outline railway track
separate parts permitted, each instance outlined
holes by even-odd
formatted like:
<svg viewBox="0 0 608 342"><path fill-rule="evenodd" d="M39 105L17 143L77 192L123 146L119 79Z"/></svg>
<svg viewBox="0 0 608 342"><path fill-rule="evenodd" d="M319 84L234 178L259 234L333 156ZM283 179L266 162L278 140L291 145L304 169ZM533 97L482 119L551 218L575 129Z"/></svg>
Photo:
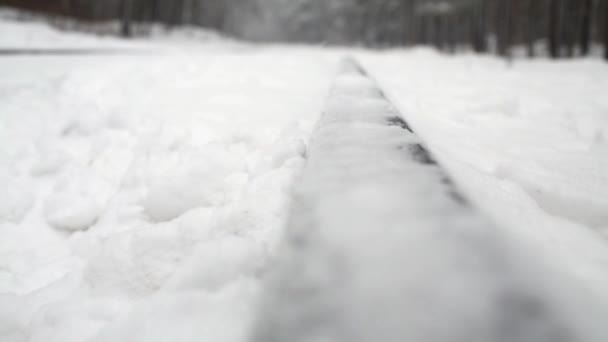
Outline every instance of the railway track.
<svg viewBox="0 0 608 342"><path fill-rule="evenodd" d="M435 160L423 141L387 98L382 90L355 60L346 60L336 78L323 114L311 139L307 164L295 186L290 214L279 259L267 282L260 311L251 340L255 342L522 342L571 342L608 340L608 331L601 322L603 315L578 283L545 266L542 261L532 258L511 238L472 206L447 173Z"/></svg>

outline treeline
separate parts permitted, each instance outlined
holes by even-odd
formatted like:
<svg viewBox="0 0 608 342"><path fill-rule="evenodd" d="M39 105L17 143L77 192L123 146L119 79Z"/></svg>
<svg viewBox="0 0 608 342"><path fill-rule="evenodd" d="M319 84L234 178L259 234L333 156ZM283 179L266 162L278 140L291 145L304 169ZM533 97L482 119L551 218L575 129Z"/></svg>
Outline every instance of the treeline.
<svg viewBox="0 0 608 342"><path fill-rule="evenodd" d="M169 26L192 25L210 28L251 40L320 43L377 47L431 45L448 52L470 49L482 53L494 53L508 57L521 50L531 57L542 53L555 58L589 55L595 47L604 46L604 55L608 60L608 0L0 0L2 4L87 20L120 19L122 36L131 36L133 24L145 22L165 24Z"/></svg>
<svg viewBox="0 0 608 342"><path fill-rule="evenodd" d="M418 33L413 34L415 43L431 44L445 50L453 50L462 45L467 46L479 52L494 52L501 55L511 56L516 48L531 57L541 53L546 53L555 58L563 57L584 56L590 53L593 45L603 45L605 49L605 56L608 60L608 0L464 0L451 2L451 9L429 6L418 15L414 22L418 22Z"/></svg>
<svg viewBox="0 0 608 342"><path fill-rule="evenodd" d="M69 17L87 21L121 20L121 35L128 37L132 35L132 26L137 23L159 23L171 26L191 25L212 28L218 30L223 28L223 18L228 12L226 6L231 0L226 1L218 0L0 0L0 5L4 5L36 12L40 12L55 16Z"/></svg>

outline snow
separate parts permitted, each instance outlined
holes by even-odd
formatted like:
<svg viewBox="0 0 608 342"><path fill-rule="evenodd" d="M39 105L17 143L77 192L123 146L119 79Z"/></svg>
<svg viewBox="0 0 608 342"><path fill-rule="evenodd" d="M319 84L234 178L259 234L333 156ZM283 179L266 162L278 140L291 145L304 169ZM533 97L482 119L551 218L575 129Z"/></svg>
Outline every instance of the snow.
<svg viewBox="0 0 608 342"><path fill-rule="evenodd" d="M48 223L55 228L71 231L85 230L91 227L97 220L101 213L101 205L90 199L90 196L77 194L59 194L57 195L50 195L45 202L45 217Z"/></svg>
<svg viewBox="0 0 608 342"><path fill-rule="evenodd" d="M5 48L19 49L40 48L73 48L76 46L80 48L119 47L125 47L129 45L124 42L110 37L103 38L80 33L66 32L61 32L48 26L48 25L42 22L24 22L17 20L18 14L12 11L6 9L0 8L0 43L0 47Z"/></svg>
<svg viewBox="0 0 608 342"><path fill-rule="evenodd" d="M605 139L608 126L608 100L604 93L608 86L608 70L602 61L592 59L555 62L544 60L529 61L517 60L510 66L502 61L472 55L449 59L427 50L416 50L406 54L400 52L362 56L363 63L376 78L420 135L424 137L433 153L449 171L473 201L522 244L533 250L553 268L584 283L604 303L607 297L608 275L604 267L608 263L605 214L608 210L608 145ZM397 66L407 78L394 74Z"/></svg>
<svg viewBox="0 0 608 342"><path fill-rule="evenodd" d="M338 62L344 54L356 55L468 196L500 227L522 259L531 258L558 275L546 278L585 285L580 298L592 298L600 310L608 300L607 246L608 138L608 68L594 59L563 62L515 60L511 66L495 58L476 56L447 57L426 49L379 52L308 47L252 46L218 39L199 45L178 35L145 43L55 31L43 25L2 19L0 23L0 48L56 48L123 47L146 53L102 56L2 56L0 60L0 184L4 192L0 199L0 340L12 342L59 341L245 341L257 311L261 285L278 254L293 181L315 150L305 147L325 102ZM387 110L377 91L365 87L367 80L349 76L338 82L360 97L372 95L359 109L364 113ZM378 192L371 186L352 196L355 203L382 211ZM433 256L414 245L409 265L430 264ZM564 290L558 289L546 295L560 303L572 301L575 308L586 302L575 297L559 298ZM326 104L339 116L352 114L350 101ZM581 325L595 323L588 312L580 315ZM358 215L344 215L344 220L355 220ZM423 172L409 176L426 179ZM374 243L359 236L361 244ZM315 274L325 277L321 266Z"/></svg>
<svg viewBox="0 0 608 342"><path fill-rule="evenodd" d="M129 52L139 54L144 52L173 50L185 47L192 49L198 49L201 43L205 43L205 51L218 49L225 50L230 47L234 49L244 49L247 44L229 38L217 32L199 27L183 26L185 27L168 28L161 24L134 23L132 29L134 37L128 40L117 38L121 30L121 23L117 21L106 21L91 23L60 17L56 17L51 20L53 26L49 26L49 19L43 15L13 10L0 6L0 50L76 50L80 51L89 50L97 50L103 52Z"/></svg>
<svg viewBox="0 0 608 342"><path fill-rule="evenodd" d="M454 341L605 341L608 335L603 319L608 312L606 297L588 293L585 281L571 277L519 240L510 229L493 225L465 204L438 168L425 153L420 139L406 129L389 123L397 112L382 97L373 82L349 68L338 75L325 110L311 139L307 164L295 186L293 205L286 229L285 242L268 289L253 341Z"/></svg>
<svg viewBox="0 0 608 342"><path fill-rule="evenodd" d="M285 49L234 52L232 42L222 49L186 51L172 46L158 54L115 56L4 56L0 61L0 134L4 143L0 146L1 184L9 192L1 199L0 246L0 341L113 341L194 340L241 341L254 311L259 284L278 243L288 200L291 180L304 162L304 147L326 95L336 57L301 51L296 58ZM79 47L80 40L65 36L71 47Z"/></svg>
<svg viewBox="0 0 608 342"><path fill-rule="evenodd" d="M31 190L28 187L26 181L22 181L16 180L9 175L2 175L0 179L0 185L4 192L1 200L0 201L0 223L8 222L13 223L19 223L31 208L35 200Z"/></svg>
<svg viewBox="0 0 608 342"><path fill-rule="evenodd" d="M239 189L247 182L248 176L244 167L237 159L232 159L230 151L222 148L208 148L198 150L194 153L183 155L181 161L153 179L150 189L141 204L145 212L155 221L168 221L180 216L188 210L199 207L213 207L220 206L231 200ZM200 162L192 162L192 160L200 160Z"/></svg>

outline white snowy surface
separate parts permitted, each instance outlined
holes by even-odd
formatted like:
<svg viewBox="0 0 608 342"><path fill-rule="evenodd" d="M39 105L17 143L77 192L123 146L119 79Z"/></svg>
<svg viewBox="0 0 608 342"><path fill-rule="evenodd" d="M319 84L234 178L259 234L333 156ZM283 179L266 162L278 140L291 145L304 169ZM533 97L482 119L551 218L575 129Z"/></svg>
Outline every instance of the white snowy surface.
<svg viewBox="0 0 608 342"><path fill-rule="evenodd" d="M405 53L400 52L362 56L362 60L417 131L426 139L430 148L449 170L472 200L512 234L562 272L583 282L600 298L608 300L608 215L608 96L608 65L600 60L550 61L516 61L512 66L493 58L469 56L448 59L426 49ZM394 72L397 67L401 71L399 75Z"/></svg>
<svg viewBox="0 0 608 342"><path fill-rule="evenodd" d="M0 341L80 342L85 341L243 341L254 313L261 279L274 255L285 217L292 177L302 168L307 140L320 112L338 61L344 53L356 53L471 198L553 269L584 283L599 303L608 299L608 249L605 236L608 189L608 67L598 60L517 62L510 68L497 59L476 56L444 57L426 49L380 53L296 47L251 47L235 49L232 42L195 46L154 42L166 46L170 53L129 56L0 56L0 187L4 192L0 199ZM38 25L0 21L0 46L6 48L107 46L96 37L63 33Z"/></svg>
<svg viewBox="0 0 608 342"><path fill-rule="evenodd" d="M241 49L247 47L246 43L237 41L221 35L217 32L196 27L188 27L170 28L157 24L133 24L133 30L134 38L127 40L118 37L121 25L116 21L101 22L93 24L80 22L65 18L53 18L54 26L50 26L46 17L34 14L28 14L6 8L0 7L0 49L17 49L54 50L69 49L84 50L88 49L99 50L114 50L140 52L175 50L186 47L192 50L225 50L229 47ZM205 47L201 49L201 43L205 43Z"/></svg>
<svg viewBox="0 0 608 342"><path fill-rule="evenodd" d="M0 48L4 49L57 48L89 48L128 47L128 44L119 39L108 37L100 37L88 34L71 32L63 32L49 26L42 21L38 22L24 21L19 19L19 13L0 7Z"/></svg>
<svg viewBox="0 0 608 342"><path fill-rule="evenodd" d="M608 310L605 294L589 293L586 282L562 271L562 265L552 264L509 228L492 224L461 201L445 178L420 146L421 139L398 125L388 125L397 114L372 81L350 68L337 77L324 113L312 135L307 163L294 188L294 197L284 245L266 293L263 309L255 335L254 342L277 341L339 341L512 342L593 342L602 342L608 340L608 329L604 323Z"/></svg>
<svg viewBox="0 0 608 342"><path fill-rule="evenodd" d="M28 56L0 57L0 187L4 192L0 199L0 340L4 342L29 341L243 341L259 285L280 234L292 177L304 161L305 143L321 109L335 65L335 58L303 51L296 53L282 49L236 54L230 49L203 54L175 52L167 55L58 57Z"/></svg>

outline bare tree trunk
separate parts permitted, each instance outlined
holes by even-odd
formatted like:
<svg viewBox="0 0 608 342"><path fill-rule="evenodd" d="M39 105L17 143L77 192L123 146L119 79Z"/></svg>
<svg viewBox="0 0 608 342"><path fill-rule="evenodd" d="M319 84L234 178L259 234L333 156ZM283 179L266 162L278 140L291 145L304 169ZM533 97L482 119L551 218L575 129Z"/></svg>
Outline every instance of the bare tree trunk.
<svg viewBox="0 0 608 342"><path fill-rule="evenodd" d="M574 57L577 31L576 33L578 15L576 15L578 11L577 10L580 5L580 0L562 0L562 7L560 12L561 22L561 27L562 41L565 48L566 56L572 58L570 57Z"/></svg>
<svg viewBox="0 0 608 342"><path fill-rule="evenodd" d="M172 11L170 21L171 25L176 26L174 25L179 25L183 23L183 19L184 5L185 0L171 0L172 6Z"/></svg>
<svg viewBox="0 0 608 342"><path fill-rule="evenodd" d="M455 23L458 19L457 15L451 14L453 15L448 15L446 18L446 27L445 25L446 33L446 39L447 49L449 53L454 53L456 50L456 41L455 37L456 33L455 34L454 30L456 26Z"/></svg>
<svg viewBox="0 0 608 342"><path fill-rule="evenodd" d="M591 34L592 22L592 16L593 0L582 0L583 4L582 3L581 22L580 38L581 54L584 56L588 56L590 49Z"/></svg>
<svg viewBox="0 0 608 342"><path fill-rule="evenodd" d="M201 0L192 0L191 9L191 23L194 25L199 26L202 24L201 21Z"/></svg>
<svg viewBox="0 0 608 342"><path fill-rule="evenodd" d="M514 19L514 10L515 6L514 2L517 0L506 0L505 17L506 15L505 22L505 29L506 53L506 57L511 60L513 56L514 34L514 27L513 23Z"/></svg>
<svg viewBox="0 0 608 342"><path fill-rule="evenodd" d="M63 15L71 16L73 15L72 10L72 1L70 0L62 0L61 3L61 10Z"/></svg>
<svg viewBox="0 0 608 342"><path fill-rule="evenodd" d="M479 53L483 53L487 52L487 21L486 17L487 5L486 0L480 0L479 7L474 10L472 14L473 27L472 28L472 44L474 51Z"/></svg>
<svg viewBox="0 0 608 342"><path fill-rule="evenodd" d="M536 29L537 23L535 22L539 19L536 16L539 11L536 11L538 0L526 0L525 12L525 19L526 25L524 34L525 36L526 49L528 57L532 58L535 57L535 51Z"/></svg>
<svg viewBox="0 0 608 342"><path fill-rule="evenodd" d="M498 10L497 35L498 51L499 55L508 57L509 58L511 57L512 33L512 10L513 6L512 1L514 0L499 0L497 8Z"/></svg>
<svg viewBox="0 0 608 342"><path fill-rule="evenodd" d="M405 23L404 24L405 33L403 42L406 46L415 44L416 40L416 30L415 28L416 26L414 9L415 11L415 4L413 0L407 0L403 6L404 16Z"/></svg>
<svg viewBox="0 0 608 342"><path fill-rule="evenodd" d="M604 0L604 30L603 34L604 42L604 57L607 61L608 59L608 2Z"/></svg>
<svg viewBox="0 0 608 342"><path fill-rule="evenodd" d="M549 50L551 58L559 58L560 56L561 41L560 28L560 16L561 0L549 0Z"/></svg>
<svg viewBox="0 0 608 342"><path fill-rule="evenodd" d="M160 21L159 10L158 12L159 7L158 0L149 0L150 6L150 21L154 22L158 22Z"/></svg>
<svg viewBox="0 0 608 342"><path fill-rule="evenodd" d="M131 28L132 20L132 15L133 5L132 0L122 0L121 7L121 35L124 37L132 37L132 26Z"/></svg>
<svg viewBox="0 0 608 342"><path fill-rule="evenodd" d="M428 37L427 21L428 19L426 15L421 15L420 17L419 15L418 26L418 39L417 43L423 45L427 45L428 43L427 37Z"/></svg>
<svg viewBox="0 0 608 342"><path fill-rule="evenodd" d="M442 17L439 15L433 15L432 21L433 33L433 44L437 49L441 50L442 48Z"/></svg>

